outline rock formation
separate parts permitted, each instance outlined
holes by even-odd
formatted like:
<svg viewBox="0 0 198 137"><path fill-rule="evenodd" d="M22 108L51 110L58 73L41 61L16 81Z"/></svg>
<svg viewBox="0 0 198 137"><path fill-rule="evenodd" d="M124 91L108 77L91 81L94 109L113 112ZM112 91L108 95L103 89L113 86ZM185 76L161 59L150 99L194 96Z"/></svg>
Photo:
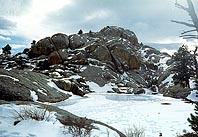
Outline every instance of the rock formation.
<svg viewBox="0 0 198 137"><path fill-rule="evenodd" d="M0 65L2 73L5 69L12 70L9 72L16 72L18 69L23 70L28 70L27 73L33 73L38 75L45 74L44 76L51 80L61 89L69 93L70 92L82 96L95 90L90 90L89 86L86 82L92 82L96 83L100 86L104 86L106 84L111 83L117 86L117 88L107 92L122 92L121 90L126 87L132 94L143 88L150 88L156 94L158 90L162 93L175 97L164 90L169 90L161 83L164 81L159 79L167 79L162 75L166 72L161 62L171 57L167 54L163 53L149 46L138 43L138 40L134 32L115 26L106 26L98 32L92 32L79 34L65 35L67 34L58 33L50 37L47 37L33 43L30 49L26 49L24 53L19 53L14 56L0 55ZM29 89L28 88L27 97L23 100L31 100ZM44 96L38 92L39 100L44 101L41 96ZM64 98L60 98L56 100L59 101ZM37 94L37 89L33 89ZM20 71L21 74L24 71Z"/></svg>

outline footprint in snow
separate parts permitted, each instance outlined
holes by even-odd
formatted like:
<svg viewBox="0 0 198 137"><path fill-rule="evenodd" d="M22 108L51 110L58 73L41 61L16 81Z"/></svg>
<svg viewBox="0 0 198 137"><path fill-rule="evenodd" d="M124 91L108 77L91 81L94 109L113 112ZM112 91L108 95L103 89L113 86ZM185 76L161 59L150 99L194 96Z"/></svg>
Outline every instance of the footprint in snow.
<svg viewBox="0 0 198 137"><path fill-rule="evenodd" d="M9 134L16 135L20 135L22 133L18 132L12 132Z"/></svg>
<svg viewBox="0 0 198 137"><path fill-rule="evenodd" d="M0 130L0 135L2 135L8 132L9 131L3 130L1 132Z"/></svg>
<svg viewBox="0 0 198 137"><path fill-rule="evenodd" d="M28 137L38 137L36 135L30 133L29 132Z"/></svg>

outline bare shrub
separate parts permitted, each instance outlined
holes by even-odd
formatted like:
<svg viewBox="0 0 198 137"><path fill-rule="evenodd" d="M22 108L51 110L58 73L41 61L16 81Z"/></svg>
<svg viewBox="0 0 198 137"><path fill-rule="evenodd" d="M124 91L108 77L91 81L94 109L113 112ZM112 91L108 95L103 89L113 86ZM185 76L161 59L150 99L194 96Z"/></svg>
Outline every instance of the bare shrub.
<svg viewBox="0 0 198 137"><path fill-rule="evenodd" d="M90 122L85 118L81 118L77 119L77 118L68 117L63 121L61 122L64 126L65 131L63 131L64 134L68 134L68 133L72 135L74 136L72 137L90 137L91 133L91 131L93 128L94 127L91 122Z"/></svg>
<svg viewBox="0 0 198 137"><path fill-rule="evenodd" d="M125 133L126 137L145 137L145 132L144 134L145 130L145 129L141 127L136 127L138 126L133 125L133 127L129 127L129 128L125 130Z"/></svg>
<svg viewBox="0 0 198 137"><path fill-rule="evenodd" d="M108 129L106 129L107 135L107 137L110 137L110 133Z"/></svg>
<svg viewBox="0 0 198 137"><path fill-rule="evenodd" d="M19 122L23 120L32 119L39 121L44 121L42 120L48 121L50 118L51 113L47 111L47 108L42 109L34 107L28 106L21 108L19 111L13 108L12 108L15 112L14 117L17 121L17 123L15 125Z"/></svg>

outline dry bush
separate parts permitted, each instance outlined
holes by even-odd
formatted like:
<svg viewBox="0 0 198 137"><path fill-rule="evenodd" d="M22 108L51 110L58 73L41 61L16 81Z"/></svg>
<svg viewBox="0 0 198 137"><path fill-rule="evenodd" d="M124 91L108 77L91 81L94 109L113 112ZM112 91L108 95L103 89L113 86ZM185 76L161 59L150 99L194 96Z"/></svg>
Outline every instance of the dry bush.
<svg viewBox="0 0 198 137"><path fill-rule="evenodd" d="M145 137L145 132L144 134L145 129L141 127L136 127L138 126L133 125L133 127L131 127L125 130L125 133L126 137Z"/></svg>
<svg viewBox="0 0 198 137"><path fill-rule="evenodd" d="M18 121L15 121L14 125L18 124L20 121L29 119L33 119L38 121L42 121L43 120L48 121L50 118L51 113L47 111L47 108L42 109L34 107L28 106L21 108L19 111L13 108L11 108L15 111L14 118Z"/></svg>
<svg viewBox="0 0 198 137"><path fill-rule="evenodd" d="M90 137L91 133L91 131L93 128L94 127L91 122L90 122L85 118L81 118L77 119L77 118L68 117L63 121L61 122L64 126L65 131L63 131L64 134L68 134L68 133L72 135L74 136L72 137Z"/></svg>

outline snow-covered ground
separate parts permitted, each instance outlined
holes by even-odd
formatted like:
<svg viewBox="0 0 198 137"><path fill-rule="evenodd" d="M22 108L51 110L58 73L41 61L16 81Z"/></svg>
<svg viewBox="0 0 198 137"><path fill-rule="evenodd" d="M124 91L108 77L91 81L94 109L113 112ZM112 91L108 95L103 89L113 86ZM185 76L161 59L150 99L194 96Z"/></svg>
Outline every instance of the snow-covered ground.
<svg viewBox="0 0 198 137"><path fill-rule="evenodd" d="M27 120L23 120L20 122L15 126L13 125L16 120L15 118L17 115L15 111L15 110L19 112L22 108L26 108L30 106L27 106L23 105L19 106L12 104L7 104L3 105L0 105L0 137L46 137L44 136L51 137L64 137L64 136L61 131L64 128L61 128L61 124L56 120L54 114L51 114L49 120L39 121L29 119ZM32 106L32 109L35 109L33 108L37 106Z"/></svg>
<svg viewBox="0 0 198 137"><path fill-rule="evenodd" d="M197 101L198 103L198 90L196 90L196 83L192 78L190 81L190 87L193 89L195 89L190 92L192 93L188 95L187 98L188 99L193 101Z"/></svg>
<svg viewBox="0 0 198 137"><path fill-rule="evenodd" d="M72 97L67 100L57 103L52 104L62 109L66 110L79 116L88 118L100 121L114 127L123 132L128 128L135 126L143 128L145 131L145 137L158 137L160 132L166 137L175 137L178 133L182 133L183 130L192 131L189 126L187 119L194 110L194 105L185 103L182 100L165 97L161 95L151 95L147 92L145 92L149 94L144 95L122 94L118 94L101 92L101 87L100 92L92 93L82 97L77 96L73 95ZM15 120L12 115L16 114L13 109L20 110L21 106L17 106L12 104L5 105L0 105L0 137L45 137L43 136L51 137L61 137L65 136L70 137L70 135L63 135L63 126L55 119L53 114L51 119L46 121L25 120L14 126L13 124ZM108 132L110 137L118 137L118 135L105 127L99 126L100 130L94 130L92 133L92 137L96 136L99 137L106 137ZM96 84L91 83L92 88L96 87Z"/></svg>
<svg viewBox="0 0 198 137"><path fill-rule="evenodd" d="M174 137L178 133L182 133L183 130L192 131L188 125L187 119L192 112L193 114L194 105L185 103L180 100L166 97L163 97L159 95L130 95L118 94L96 93L87 95L87 98L82 98L77 101L74 99L70 99L66 101L55 104L59 107L75 114L85 117L101 121L110 125L122 131L126 129L135 125L138 127L143 127L145 130L146 137L157 137L161 131L165 137ZM163 105L160 103L170 103L170 105Z"/></svg>
<svg viewBox="0 0 198 137"><path fill-rule="evenodd" d="M101 121L110 125L124 132L127 128L135 126L144 128L146 137L157 137L160 132L162 132L164 136L170 137L174 137L178 133L182 133L183 130L192 131L188 125L187 119L192 112L193 114L194 105L185 103L180 100L171 98L163 97L159 95L132 95L100 93L92 93L94 94L85 95L87 96L82 98L80 97L74 96L70 99L59 103L53 104L60 108L64 109L75 114L79 116L85 117ZM62 132L63 130L62 125L57 121L53 118L48 121L43 121L25 120L14 126L13 123L16 120L13 118L14 114L14 109L19 109L19 106L11 105L0 105L0 137L41 137L45 136L52 137L60 137L65 136ZM107 135L107 129L103 127L102 130L93 132L92 135L96 135L102 137ZM111 137L119 136L109 130ZM170 103L170 105L162 105L162 103Z"/></svg>

